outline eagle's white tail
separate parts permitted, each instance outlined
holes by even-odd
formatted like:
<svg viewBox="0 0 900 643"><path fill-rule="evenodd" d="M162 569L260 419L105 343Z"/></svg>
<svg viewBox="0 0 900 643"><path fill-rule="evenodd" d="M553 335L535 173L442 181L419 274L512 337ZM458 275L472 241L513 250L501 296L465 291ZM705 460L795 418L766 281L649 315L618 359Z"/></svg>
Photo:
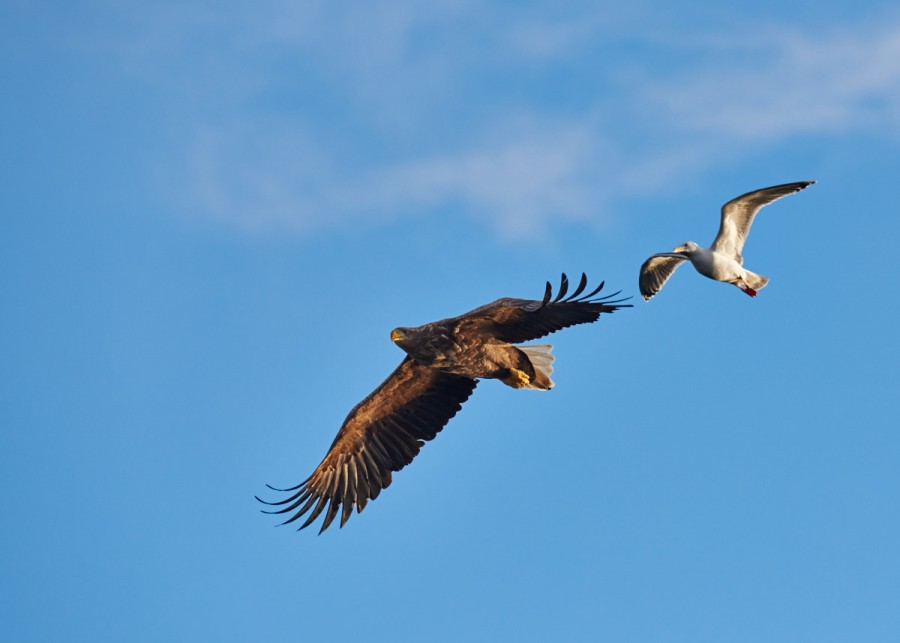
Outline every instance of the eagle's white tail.
<svg viewBox="0 0 900 643"><path fill-rule="evenodd" d="M552 345L537 345L521 346L517 347L528 357L535 371L535 378L530 382L523 387L525 388L543 390L547 390L555 386L550 377L553 371L553 363L555 358L551 353Z"/></svg>

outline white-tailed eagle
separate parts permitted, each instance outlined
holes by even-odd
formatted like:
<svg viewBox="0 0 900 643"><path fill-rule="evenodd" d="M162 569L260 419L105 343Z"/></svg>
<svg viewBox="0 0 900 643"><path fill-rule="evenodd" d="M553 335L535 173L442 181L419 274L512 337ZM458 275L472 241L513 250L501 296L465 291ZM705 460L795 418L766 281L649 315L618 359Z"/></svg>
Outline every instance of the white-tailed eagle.
<svg viewBox="0 0 900 643"><path fill-rule="evenodd" d="M345 525L354 507L361 513L369 500L373 500L392 482L392 474L410 463L425 443L435 437L471 395L479 379L497 379L514 388L551 389L552 358L550 345L516 346L573 325L594 322L602 315L630 305L614 299L619 293L597 298L603 284L583 296L588 281L584 274L574 292L566 298L569 282L564 274L555 299L548 281L543 300L503 298L456 317L411 328L396 328L391 333L391 339L408 354L389 377L350 412L323 460L308 478L293 488L273 490L290 494L287 498L274 502L260 501L279 508L265 513L288 514L286 525L309 513L299 529L307 527L325 510L321 534L340 512L340 526Z"/></svg>

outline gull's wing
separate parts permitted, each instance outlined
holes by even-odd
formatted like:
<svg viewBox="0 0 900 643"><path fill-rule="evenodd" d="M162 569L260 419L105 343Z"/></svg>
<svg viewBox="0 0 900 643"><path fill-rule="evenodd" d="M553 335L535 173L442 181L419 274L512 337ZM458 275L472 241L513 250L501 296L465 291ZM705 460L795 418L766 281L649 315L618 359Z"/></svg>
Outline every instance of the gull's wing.
<svg viewBox="0 0 900 643"><path fill-rule="evenodd" d="M393 471L398 471L411 462L425 442L432 439L460 409L476 387L476 380L424 367L407 356L390 376L371 394L351 410L325 457L309 478L293 488L274 490L292 492L288 498L275 502L260 501L266 504L285 507L266 513L291 514L284 524L293 522L312 509L301 529L309 525L328 507L320 532L325 531L340 510L342 527L350 516L354 505L360 513L369 500L373 500L391 483Z"/></svg>
<svg viewBox="0 0 900 643"><path fill-rule="evenodd" d="M676 253L658 253L648 258L640 267L639 282L640 293L646 302L659 291L681 263L687 260L686 256Z"/></svg>
<svg viewBox="0 0 900 643"><path fill-rule="evenodd" d="M711 248L715 252L727 255L733 258L739 263L743 263L741 253L755 216L762 207L783 197L800 191L816 181L803 181L764 188L747 193L737 197L728 202L722 207L720 228Z"/></svg>

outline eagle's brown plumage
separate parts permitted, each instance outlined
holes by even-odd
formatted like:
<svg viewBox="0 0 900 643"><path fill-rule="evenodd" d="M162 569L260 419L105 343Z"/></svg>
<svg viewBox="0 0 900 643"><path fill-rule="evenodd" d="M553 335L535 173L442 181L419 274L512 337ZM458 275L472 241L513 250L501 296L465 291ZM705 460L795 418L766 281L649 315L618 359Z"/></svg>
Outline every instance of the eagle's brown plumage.
<svg viewBox="0 0 900 643"><path fill-rule="evenodd" d="M294 522L309 512L300 529L305 528L325 511L321 534L340 512L343 527L355 506L359 513L391 483L393 473L410 463L427 440L433 439L468 399L480 378L499 379L510 386L546 389L551 388L549 345L517 348L513 344L536 339L569 326L596 321L600 315L628 306L611 299L619 293L596 299L604 284L583 296L588 280L584 274L573 294L567 297L569 282L564 274L555 299L548 281L543 300L501 299L460 316L412 328L397 328L390 336L408 354L391 375L349 413L325 457L309 478L291 489L272 489L292 494L278 502L259 501L281 508L266 513L291 514L285 524Z"/></svg>

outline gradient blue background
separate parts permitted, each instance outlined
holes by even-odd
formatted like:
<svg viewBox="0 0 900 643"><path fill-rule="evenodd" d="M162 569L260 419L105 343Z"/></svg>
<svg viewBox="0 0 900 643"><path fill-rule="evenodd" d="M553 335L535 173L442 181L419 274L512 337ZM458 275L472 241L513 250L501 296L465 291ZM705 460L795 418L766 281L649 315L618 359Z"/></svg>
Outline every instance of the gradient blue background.
<svg viewBox="0 0 900 643"><path fill-rule="evenodd" d="M0 536L0 636L9 641L194 641L317 640L337 636L370 641L894 641L900 637L900 454L896 282L900 189L900 13L888 2L627 3L395 2L383 5L316 2L7 2L0 3L0 307L0 473L4 498ZM322 535L275 527L253 499L268 484L295 485L317 465L349 409L375 387L402 358L388 331L458 314L501 296L541 297L545 280L581 273L637 296L637 270L644 257L690 239L707 244L715 234L720 204L750 189L809 178L819 183L762 211L745 251L747 266L772 278L757 300L681 269L655 300L554 336L557 387L549 393L513 390L485 381L455 419L364 513Z"/></svg>

